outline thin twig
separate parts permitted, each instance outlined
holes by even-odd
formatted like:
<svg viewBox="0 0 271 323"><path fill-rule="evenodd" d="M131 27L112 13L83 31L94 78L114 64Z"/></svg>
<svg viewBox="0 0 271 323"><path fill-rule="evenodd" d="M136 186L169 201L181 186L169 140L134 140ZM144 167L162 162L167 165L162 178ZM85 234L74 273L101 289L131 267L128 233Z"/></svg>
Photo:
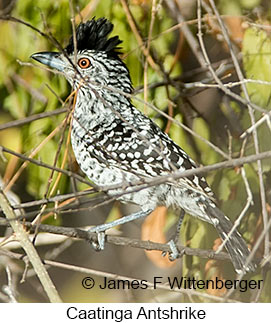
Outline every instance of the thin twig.
<svg viewBox="0 0 271 323"><path fill-rule="evenodd" d="M241 168L241 173L243 180L245 184L247 195L247 201L243 209L237 219L235 220L234 224L228 234L226 238L218 248L216 251L217 253L221 252L221 251L229 240L232 235L236 230L240 224L243 218L251 205L253 205L253 203L252 192L251 192L244 167Z"/></svg>
<svg viewBox="0 0 271 323"><path fill-rule="evenodd" d="M142 37L140 34L140 32L136 24L136 22L131 12L126 0L121 0L121 3L126 14L127 18L128 21L138 43L140 48L148 61L148 62L153 69L160 74L161 71L160 70L157 65L153 59L151 55L148 54L147 49L142 39Z"/></svg>
<svg viewBox="0 0 271 323"><path fill-rule="evenodd" d="M28 123L30 123L36 120L38 120L56 115L58 115L64 113L68 111L68 108L59 108L59 109L36 114L22 119L16 120L11 121L0 125L0 131L3 130L14 127L16 127L24 125Z"/></svg>
<svg viewBox="0 0 271 323"><path fill-rule="evenodd" d="M24 222L24 226L30 230L30 232L34 232L34 231L51 233L68 237L72 238L81 239L87 241L93 241L97 242L98 237L96 233L91 232L78 228L65 227L49 225L45 224L34 225L30 222ZM156 250L167 253L171 251L170 246L166 243L160 243L129 238L108 234L106 237L106 241L107 243L119 246L127 246L140 249L149 250ZM179 245L177 246L180 252L178 257L182 257L183 254L209 259L224 260L230 261L230 257L227 253L223 252L217 254L212 250L206 250L186 247ZM6 223L4 224L0 218L0 225L10 226Z"/></svg>
<svg viewBox="0 0 271 323"><path fill-rule="evenodd" d="M236 57L234 50L224 23L221 18L215 4L213 0L209 0L211 6L216 16L222 32L224 38L229 48L230 52L239 80L241 83L241 87L245 97L248 103L247 104L248 110L253 128L252 132L256 154L260 153L258 136L257 132L257 128L255 126L255 118L253 108L250 102L250 99L247 88L243 82L244 78L240 65ZM267 258L269 251L269 233L267 229L268 217L266 206L266 198L263 174L262 162L259 159L257 162L259 182L260 186L260 195L262 207L262 212L265 235L264 253Z"/></svg>
<svg viewBox="0 0 271 323"><path fill-rule="evenodd" d="M152 12L151 19L148 36L146 52L146 57L144 67L144 101L148 102L148 86L147 88L148 82L148 62L150 54L150 50L151 38L153 30L156 13L157 9L156 8L156 0L152 0ZM147 114L146 107L145 103L144 105L144 110L145 114Z"/></svg>
<svg viewBox="0 0 271 323"><path fill-rule="evenodd" d="M183 33L192 51L199 63L201 67L205 67L206 65L204 58L201 52L200 52L198 43L195 38L193 34L189 28L180 12L180 8L178 11L177 5L178 7L179 3L171 0L165 0L167 5L174 16L176 16L176 20L177 20L180 27L179 26L180 29Z"/></svg>
<svg viewBox="0 0 271 323"><path fill-rule="evenodd" d="M13 283L12 278L11 272L8 265L6 265L6 272L8 280L8 285L3 286L2 289L8 296L9 298L9 302L12 303L17 303L16 297L15 296Z"/></svg>
<svg viewBox="0 0 271 323"><path fill-rule="evenodd" d="M31 158L35 156L43 147L47 142L48 144L49 140L53 138L56 134L62 127L62 123L56 127L40 144L30 153L29 158ZM26 160L20 167L17 171L13 176L9 182L6 186L4 190L6 192L11 189L11 188L17 180L29 163L30 162Z"/></svg>
<svg viewBox="0 0 271 323"><path fill-rule="evenodd" d="M166 175L158 176L154 178L146 178L143 183L142 180L138 180L132 183L127 183L126 187L123 187L123 183L115 185L102 186L102 191L106 192L118 189L122 189L121 193L114 195L110 195L113 200L117 198L126 194L130 194L131 192L135 192L143 189L149 187L162 184L166 182L175 182L179 179L185 177L207 173L215 170L229 168L239 167L244 165L244 164L256 162L258 160L268 159L271 158L271 151L267 151L262 153L239 158L232 159L222 162L211 165L196 168L183 171L177 171L170 173ZM69 176L76 175L71 172L60 169L54 167L55 171L60 171L69 175ZM4 152L7 149L3 147ZM101 190L101 187L96 189ZM47 164L45 167L49 168ZM44 164L39 164L42 166Z"/></svg>
<svg viewBox="0 0 271 323"><path fill-rule="evenodd" d="M22 159L23 160L28 161L36 165L56 171L64 174L70 177L73 177L79 181L84 183L92 187L96 187L95 184L93 184L88 181L79 175L74 173L70 171L65 170L57 167L54 167L41 161L39 161L16 152L10 149L0 145L0 150L3 152L5 152L18 157Z"/></svg>
<svg viewBox="0 0 271 323"><path fill-rule="evenodd" d="M2 190L0 190L0 204L4 213L9 221L16 236L27 255L36 273L39 278L41 283L51 302L61 302L61 300L56 289L47 272L36 250L33 245L29 239L28 235L24 229L23 225L18 221L16 220L16 216L11 206L10 205L8 200Z"/></svg>

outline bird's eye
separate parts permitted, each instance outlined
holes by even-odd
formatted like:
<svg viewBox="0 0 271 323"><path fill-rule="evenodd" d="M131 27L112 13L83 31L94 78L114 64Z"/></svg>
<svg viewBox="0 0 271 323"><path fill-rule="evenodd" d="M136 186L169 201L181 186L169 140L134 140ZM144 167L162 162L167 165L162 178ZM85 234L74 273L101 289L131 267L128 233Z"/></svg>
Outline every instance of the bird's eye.
<svg viewBox="0 0 271 323"><path fill-rule="evenodd" d="M84 69L88 68L91 64L89 59L87 58L81 58L78 60L78 64L80 68Z"/></svg>

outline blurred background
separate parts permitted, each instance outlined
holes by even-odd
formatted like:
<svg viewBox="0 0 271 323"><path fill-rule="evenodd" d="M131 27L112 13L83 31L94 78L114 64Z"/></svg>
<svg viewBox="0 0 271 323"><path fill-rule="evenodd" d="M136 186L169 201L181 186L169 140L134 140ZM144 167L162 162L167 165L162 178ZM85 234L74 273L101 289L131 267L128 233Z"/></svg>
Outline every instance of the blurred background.
<svg viewBox="0 0 271 323"><path fill-rule="evenodd" d="M229 37L228 43L210 1L178 0L174 1L138 0L86 0L32 1L0 0L0 146L0 184L19 216L30 222L40 213L42 223L58 226L81 227L103 223L134 212L134 207L109 200L104 194L95 192L81 197L75 197L76 193L91 188L91 184L44 167L38 162L68 170L84 178L74 158L69 139L69 126L64 121L72 101L67 99L72 91L65 79L46 70L30 59L31 54L41 51L56 51L54 38L65 48L72 33L72 17L76 24L94 17L105 17L114 23L113 36L118 35L122 41L122 56L130 71L135 93L133 104L153 120L200 165L209 165L225 160L271 150L270 135L270 120L263 112L271 109L271 3L267 0L216 0L215 4ZM41 258L79 267L75 268L57 268L53 265L46 267L64 302L206 302L223 301L227 290L200 290L195 293L175 292L163 289L127 290L99 289L96 285L111 273L117 277L153 281L153 276L161 276L166 284L168 277L181 276L199 279L233 279L235 275L230 261L219 261L186 255L172 263L158 251L150 252L128 246L119 246L107 243L104 251L96 252L87 241L40 233L34 243ZM239 229L251 248L262 238L255 248L257 259L270 259L268 222L271 210L271 168L270 159L259 163L248 164L241 168L222 169L206 174L207 181L215 193L221 208L233 221L243 214ZM4 222L0 222L0 302L49 302L33 269L12 255L23 254L22 248L6 239L13 240L12 231ZM138 239L166 243L174 232L178 214L160 207L145 220L135 221L112 230L112 234ZM221 242L212 226L186 215L180 234L180 244L193 248L216 250ZM271 301L270 272L264 267L244 278L249 279L264 279L262 290L235 291L229 298L244 302L267 302ZM83 288L81 282L86 275L95 278L96 286L89 290ZM232 57L233 53L247 82L239 78ZM220 82L215 82L208 68L208 59ZM245 102L246 93L254 107L251 114ZM97 270L96 274L84 274L79 268ZM56 196L63 196L56 202L42 202ZM143 104L142 99L154 105L158 111ZM199 31L198 18L200 13L202 27ZM169 118L161 115L159 111L164 112ZM253 138L256 132L258 143ZM31 159L38 161L35 165Z"/></svg>

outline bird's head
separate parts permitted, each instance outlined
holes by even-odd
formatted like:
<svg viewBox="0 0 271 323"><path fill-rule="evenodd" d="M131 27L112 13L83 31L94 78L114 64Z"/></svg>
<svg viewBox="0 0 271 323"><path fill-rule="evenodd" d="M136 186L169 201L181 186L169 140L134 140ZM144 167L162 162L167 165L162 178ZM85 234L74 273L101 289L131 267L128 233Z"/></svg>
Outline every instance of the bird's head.
<svg viewBox="0 0 271 323"><path fill-rule="evenodd" d="M33 54L31 57L39 62L59 71L62 72L71 85L75 88L86 87L99 89L103 86L112 87L130 94L132 89L129 73L128 69L119 57L120 54L118 46L121 42L118 36L108 37L113 28L113 24L104 18L97 19L93 18L85 23L80 23L76 30L76 39L71 37L67 46L62 52L41 52Z"/></svg>

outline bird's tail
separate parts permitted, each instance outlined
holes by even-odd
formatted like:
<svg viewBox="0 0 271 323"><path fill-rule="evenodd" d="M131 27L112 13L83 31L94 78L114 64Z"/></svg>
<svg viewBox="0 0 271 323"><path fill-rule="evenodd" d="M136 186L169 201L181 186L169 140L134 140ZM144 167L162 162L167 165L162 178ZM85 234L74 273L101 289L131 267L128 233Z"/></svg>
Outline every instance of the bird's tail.
<svg viewBox="0 0 271 323"><path fill-rule="evenodd" d="M248 258L250 253L246 243L242 237L237 230L233 231L229 237L229 234L233 226L233 225L229 218L220 210L216 207L208 206L206 210L211 220L218 232L222 240L225 241L225 246L229 253L234 267L236 272L238 273L253 272L256 268L255 263L251 261L250 263L246 264Z"/></svg>

